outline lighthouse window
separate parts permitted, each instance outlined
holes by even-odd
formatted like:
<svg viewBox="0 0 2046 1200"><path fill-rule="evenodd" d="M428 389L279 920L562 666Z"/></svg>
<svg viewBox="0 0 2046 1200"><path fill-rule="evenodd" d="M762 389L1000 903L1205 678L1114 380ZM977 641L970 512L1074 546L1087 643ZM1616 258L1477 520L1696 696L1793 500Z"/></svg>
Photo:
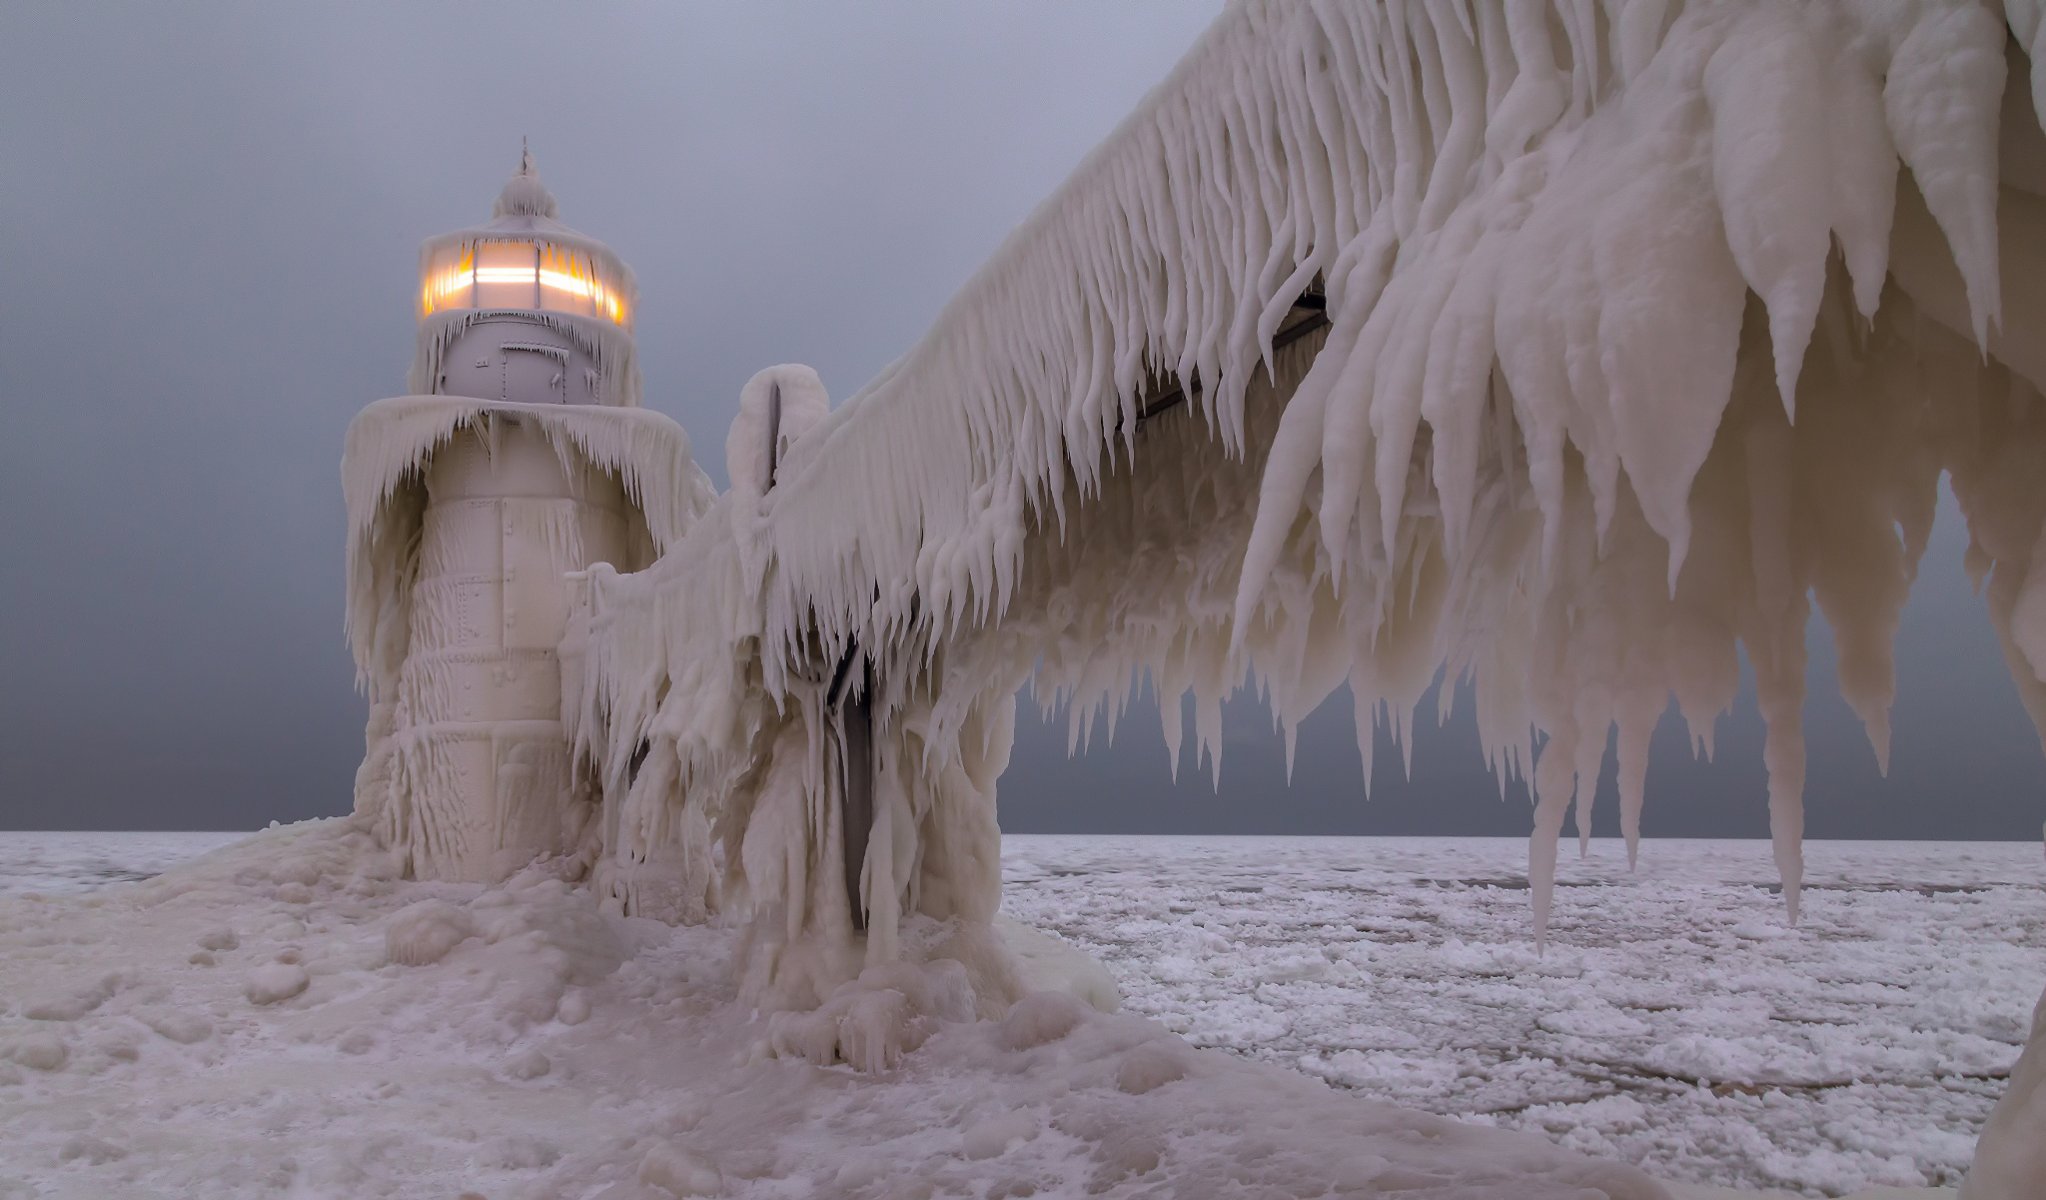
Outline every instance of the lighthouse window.
<svg viewBox="0 0 2046 1200"><path fill-rule="evenodd" d="M422 287L422 313L427 315L445 309L535 309L602 318L624 326L630 320L621 282L610 279L588 255L540 243L520 241L481 242L471 250L442 252L426 265Z"/></svg>
<svg viewBox="0 0 2046 1200"><path fill-rule="evenodd" d="M541 308L542 304L538 282L539 248L531 243L482 243L476 249L476 306L480 308Z"/></svg>

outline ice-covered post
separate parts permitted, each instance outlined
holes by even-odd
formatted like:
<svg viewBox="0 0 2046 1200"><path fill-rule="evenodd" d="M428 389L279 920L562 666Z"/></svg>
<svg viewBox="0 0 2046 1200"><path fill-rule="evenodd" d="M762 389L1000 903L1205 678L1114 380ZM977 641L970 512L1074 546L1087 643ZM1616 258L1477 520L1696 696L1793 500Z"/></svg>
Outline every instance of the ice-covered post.
<svg viewBox="0 0 2046 1200"><path fill-rule="evenodd" d="M781 420L781 388L780 381L771 381L768 400L765 472L764 476L766 488L771 490L774 485L780 452L779 439Z"/></svg>
<svg viewBox="0 0 2046 1200"><path fill-rule="evenodd" d="M849 913L854 929L864 929L866 913L861 896L861 880L873 818L871 667L856 645L850 645L837 665L826 698L825 711L833 726L833 743L839 751L838 787L842 836L842 860ZM784 445L781 438L783 387L778 375L768 380L765 419L764 493L773 489ZM851 669L858 664L860 679L855 683Z"/></svg>

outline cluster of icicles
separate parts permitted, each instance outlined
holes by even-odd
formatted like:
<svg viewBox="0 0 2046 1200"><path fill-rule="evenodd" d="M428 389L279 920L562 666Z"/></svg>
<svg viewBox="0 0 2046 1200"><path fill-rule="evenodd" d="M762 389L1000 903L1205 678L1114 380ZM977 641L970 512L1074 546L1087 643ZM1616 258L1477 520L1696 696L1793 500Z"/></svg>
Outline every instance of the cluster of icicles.
<svg viewBox="0 0 2046 1200"><path fill-rule="evenodd" d="M1769 810L1791 913L1799 889L1805 629L1814 599L1840 645L1840 685L1884 757L1894 682L1891 643L1946 473L1970 525L1970 562L2028 711L2046 723L2046 344L2021 336L2046 316L2046 147L2034 98L2035 5L1609 1L1365 4L1240 3L968 285L918 346L795 443L771 493L734 496L643 578L601 581L582 750L627 791L624 761L649 746L657 777L618 803L642 844L671 840L688 812L723 829L724 871L741 872L778 720L817 762L829 758L828 681L851 653L872 658L879 737L925 794L867 852L864 886L912 912L935 810L992 802L956 776L1000 769L1005 694L1031 677L1083 727L1149 675L1177 755L1182 696L1194 695L1198 746L1214 759L1222 695L1254 679L1287 730L1344 681L1354 690L1367 772L1376 718L1399 725L1441 675L1470 679L1485 749L1500 777L1531 772L1537 804L1531 862L1538 921L1546 921L1558 831L1617 733L1623 828L1637 837L1650 731L1673 695L1704 751L1750 660L1768 730ZM806 842L812 868L836 856L822 766L775 827ZM1272 337L1316 280L1326 292L1327 331L1277 350ZM816 878L775 871L795 931ZM1170 386L1190 402L1146 420L1145 399Z"/></svg>

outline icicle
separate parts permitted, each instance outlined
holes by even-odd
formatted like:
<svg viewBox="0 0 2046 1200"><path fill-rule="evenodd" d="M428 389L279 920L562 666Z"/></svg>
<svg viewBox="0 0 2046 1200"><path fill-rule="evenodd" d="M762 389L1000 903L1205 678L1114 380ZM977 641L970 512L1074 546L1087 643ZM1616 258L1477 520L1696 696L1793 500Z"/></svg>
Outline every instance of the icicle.
<svg viewBox="0 0 2046 1200"><path fill-rule="evenodd" d="M1534 789L1536 801L1534 827L1529 844L1529 878L1537 951L1545 950L1553 898L1558 842L1566 810L1572 800L1574 776L1565 743L1552 738L1536 760Z"/></svg>
<svg viewBox="0 0 2046 1200"><path fill-rule="evenodd" d="M1617 762L1621 827L1627 847L1629 871L1634 870L1638 864L1641 814L1644 802L1649 746L1658 716L1649 706L1637 703L1624 707L1618 719Z"/></svg>

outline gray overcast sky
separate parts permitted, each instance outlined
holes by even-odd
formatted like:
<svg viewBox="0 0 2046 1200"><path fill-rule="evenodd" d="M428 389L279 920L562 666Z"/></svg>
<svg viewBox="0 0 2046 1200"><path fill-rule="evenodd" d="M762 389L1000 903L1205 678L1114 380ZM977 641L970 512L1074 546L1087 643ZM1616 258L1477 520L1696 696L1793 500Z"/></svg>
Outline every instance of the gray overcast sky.
<svg viewBox="0 0 2046 1200"><path fill-rule="evenodd" d="M367 401L400 392L412 344L415 247L427 235L483 220L526 135L569 223L610 243L637 269L648 403L681 420L720 483L723 434L741 382L766 363L804 360L843 398L908 346L967 275L1173 63L1220 6L1212 0L1082 5L930 3L542 6L13 3L0 8L0 608L0 828L233 828L346 810L363 717L340 632L342 513L336 468L344 426ZM1247 700L1230 707L1221 795L1191 768L1170 783L1154 716L1134 712L1115 748L1066 761L1063 732L1026 718L1000 807L1014 830L1523 834L1529 822L1523 790L1503 802L1479 761L1469 716L1420 731L1412 783L1383 746L1372 800L1363 802L1346 701L1310 720L1290 790L1263 711ZM1880 780L1857 725L1829 688L1830 655L1816 636L1809 830L1813 836L2038 837L2046 769L1959 564L1964 540L1949 504L1903 632L1893 774ZM1758 721L1749 703L1721 725L1719 762L1692 764L1674 722L1659 733L1646 826L1651 835L1759 835L1764 828Z"/></svg>

